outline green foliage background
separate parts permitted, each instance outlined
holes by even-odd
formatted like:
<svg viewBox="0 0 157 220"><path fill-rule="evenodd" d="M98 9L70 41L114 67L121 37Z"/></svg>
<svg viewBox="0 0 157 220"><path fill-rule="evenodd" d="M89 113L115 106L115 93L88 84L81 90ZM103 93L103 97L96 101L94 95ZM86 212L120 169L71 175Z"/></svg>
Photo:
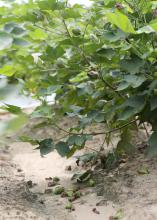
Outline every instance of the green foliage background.
<svg viewBox="0 0 157 220"><path fill-rule="evenodd" d="M130 130L137 129L136 125L146 122L151 123L153 133L149 141L149 154L153 155L157 154L157 67L157 1L143 0L95 0L90 8L77 4L70 6L68 1L51 0L35 1L29 0L29 2L19 4L13 1L9 2L9 7L0 7L0 74L7 76L11 80L16 79L24 84L24 90L31 94L42 102L41 106L37 107L30 117L42 117L45 124L52 124L58 126L55 120L60 119L66 114L69 117L77 116L79 120L77 127L73 128L68 131L64 131L68 136L61 141L56 143L52 139L40 140L33 140L29 137L22 137L22 141L28 141L38 144L42 154L46 154L55 148L63 156L71 157L75 151L83 148L86 141L99 134L98 131L87 135L84 131L86 126L97 123L105 123L110 130L102 132L108 143L110 133L119 130L121 138L117 149L125 149L130 146ZM56 92L56 107L49 105L46 101L46 96ZM6 106L7 110L19 115L19 110L12 106ZM34 60L34 54L39 55Z"/></svg>

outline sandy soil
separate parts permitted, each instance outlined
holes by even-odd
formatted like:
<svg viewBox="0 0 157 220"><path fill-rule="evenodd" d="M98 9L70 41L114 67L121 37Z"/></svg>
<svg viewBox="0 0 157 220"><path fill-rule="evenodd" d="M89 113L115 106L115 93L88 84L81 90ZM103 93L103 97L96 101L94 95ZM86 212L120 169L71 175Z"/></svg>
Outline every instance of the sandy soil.
<svg viewBox="0 0 157 220"><path fill-rule="evenodd" d="M71 177L77 170L74 158L67 160L60 157L55 151L45 157L41 158L38 151L34 151L32 146L25 143L15 142L11 139L0 148L0 220L25 220L29 219L46 220L85 220L89 218L92 220L140 220L157 220L157 159L155 158L151 160L145 157L143 150L138 151L131 157L121 163L119 167L108 172L101 169L95 170L94 176L97 183L96 187L92 188L84 187L80 188L83 195L80 199L74 201L75 211L70 212L65 209L66 199L52 194L45 194L45 189L47 189L47 182L44 178L58 176L61 180L61 184L67 188L71 187L72 185ZM36 136L44 137L50 135L50 131L37 130L35 133ZM97 137L92 144L92 148L95 148L102 143L102 137ZM66 171L65 169L67 165L72 165L72 171ZM27 181L32 181L34 187L28 188ZM97 209L98 213L93 212L93 209ZM63 126L67 127L67 122L65 122Z"/></svg>
<svg viewBox="0 0 157 220"><path fill-rule="evenodd" d="M28 144L20 143L13 143L9 149L9 152L4 149L1 153L1 176L0 181L1 187L0 214L0 218L5 220L10 219L41 219L48 220L46 219L69 220L78 220L87 219L89 216L91 220L104 219L109 219L110 213L116 213L111 202L104 206L99 207L98 209L100 213L99 215L92 212L92 209L96 207L96 203L103 199L103 197L97 197L93 189L87 188L81 190L84 195L81 199L77 200L74 204L76 211L69 213L65 208L66 203L66 199L64 197L63 199L58 196L51 195L46 195L44 192L47 187L47 181L44 179L51 176L59 176L61 180L61 185L67 188L72 187L71 178L74 172L65 171L65 167L70 164L75 168L75 162L73 159L69 160L64 159L59 156L56 152L51 153L45 158L41 158L38 151L32 151L32 146ZM30 179L35 185L32 189L28 189L26 184Z"/></svg>

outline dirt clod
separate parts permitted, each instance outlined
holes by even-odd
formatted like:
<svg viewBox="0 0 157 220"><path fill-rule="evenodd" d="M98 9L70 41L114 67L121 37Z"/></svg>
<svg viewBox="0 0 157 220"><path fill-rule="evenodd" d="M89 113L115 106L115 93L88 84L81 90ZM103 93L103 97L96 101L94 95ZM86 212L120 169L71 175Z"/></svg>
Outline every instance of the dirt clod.
<svg viewBox="0 0 157 220"><path fill-rule="evenodd" d="M96 214L100 214L100 212L95 208L93 208L92 211Z"/></svg>

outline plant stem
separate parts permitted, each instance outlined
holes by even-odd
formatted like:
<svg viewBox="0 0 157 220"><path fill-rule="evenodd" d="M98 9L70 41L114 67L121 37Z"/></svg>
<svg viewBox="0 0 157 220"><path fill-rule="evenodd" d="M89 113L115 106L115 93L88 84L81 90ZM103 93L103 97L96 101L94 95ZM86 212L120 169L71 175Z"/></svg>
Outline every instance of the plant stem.
<svg viewBox="0 0 157 220"><path fill-rule="evenodd" d="M70 33L66 24L65 19L62 19L62 21L66 30L67 34L68 34L69 38L73 38L72 37Z"/></svg>
<svg viewBox="0 0 157 220"><path fill-rule="evenodd" d="M139 119L135 119L121 126L110 130L105 132L97 132L85 133L85 135L91 135L95 136L100 135L109 134L115 132L124 128L132 124L138 120ZM60 130L70 135L83 135L80 133L70 132L62 128L54 122L52 123Z"/></svg>
<svg viewBox="0 0 157 220"><path fill-rule="evenodd" d="M39 25L34 23L34 26L37 27L38 27L38 28L50 33L56 34L56 32L54 32L51 30L44 27L40 26ZM61 34L59 31L57 34Z"/></svg>

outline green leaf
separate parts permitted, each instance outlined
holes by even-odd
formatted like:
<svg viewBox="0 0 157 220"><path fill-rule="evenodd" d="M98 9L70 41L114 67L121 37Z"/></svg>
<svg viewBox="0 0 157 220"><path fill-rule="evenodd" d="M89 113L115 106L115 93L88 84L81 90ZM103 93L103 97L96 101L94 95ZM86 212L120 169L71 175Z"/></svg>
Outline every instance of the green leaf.
<svg viewBox="0 0 157 220"><path fill-rule="evenodd" d="M128 73L134 74L139 73L141 67L142 68L144 65L144 61L139 58L135 56L134 57L130 57L132 58L127 60L122 60L120 64L122 69L126 70Z"/></svg>
<svg viewBox="0 0 157 220"><path fill-rule="evenodd" d="M73 146L68 152L66 155L67 159L68 158L72 157L77 150L77 147L75 146Z"/></svg>
<svg viewBox="0 0 157 220"><path fill-rule="evenodd" d="M71 81L69 82L73 83L77 83L85 80L88 79L87 73L86 72L82 72L78 74L73 78L69 80Z"/></svg>
<svg viewBox="0 0 157 220"><path fill-rule="evenodd" d="M13 43L14 44L18 46L26 47L30 45L30 43L24 39L22 38L14 38Z"/></svg>
<svg viewBox="0 0 157 220"><path fill-rule="evenodd" d="M5 32L1 31L0 32L0 50L3 50L8 48L12 45L13 39L11 35Z"/></svg>
<svg viewBox="0 0 157 220"><path fill-rule="evenodd" d="M46 37L47 39L47 33L40 29L35 29L35 30L29 33L29 35L32 39L37 40L45 40Z"/></svg>
<svg viewBox="0 0 157 220"><path fill-rule="evenodd" d="M26 31L22 28L17 26L15 26L11 32L12 34L17 35L23 35L25 32Z"/></svg>
<svg viewBox="0 0 157 220"><path fill-rule="evenodd" d="M136 88L140 86L146 79L144 75L139 76L135 75L126 75L125 77L124 75L124 80L128 83L129 83L132 88Z"/></svg>
<svg viewBox="0 0 157 220"><path fill-rule="evenodd" d="M128 17L120 12L118 11L117 11L114 13L111 12L106 14L107 18L109 22L115 25L123 31L127 33L131 33L136 34L136 33L133 26L132 25Z"/></svg>
<svg viewBox="0 0 157 220"><path fill-rule="evenodd" d="M118 120L120 120L124 121L128 119L136 114L136 109L132 107L127 107L122 111L123 112L119 114L121 115L119 115Z"/></svg>
<svg viewBox="0 0 157 220"><path fill-rule="evenodd" d="M68 143L71 147L71 145L75 145L79 147L85 146L84 145L86 140L86 136L84 135L79 135L81 136L77 135L73 135L68 138Z"/></svg>
<svg viewBox="0 0 157 220"><path fill-rule="evenodd" d="M38 149L40 149L40 154L43 156L50 153L51 152L55 149L55 146L52 139L50 137L49 139L45 139L39 142L39 147L35 148Z"/></svg>
<svg viewBox="0 0 157 220"><path fill-rule="evenodd" d="M119 30L109 31L105 31L103 35L103 37L106 38L104 39L109 41L112 42L116 42L116 41L125 39L127 36L127 34L122 31L118 29Z"/></svg>
<svg viewBox="0 0 157 220"><path fill-rule="evenodd" d="M0 70L0 74L7 76L13 76L15 74L16 70L14 67L15 66L8 65L3 66Z"/></svg>
<svg viewBox="0 0 157 220"><path fill-rule="evenodd" d="M47 54L46 58L47 56L50 60L59 58L60 57L64 54L64 52L63 48L59 46L55 47L47 46L46 51L46 56Z"/></svg>
<svg viewBox="0 0 157 220"><path fill-rule="evenodd" d="M130 83L124 81L120 83L117 88L117 91L122 91L126 89L130 86Z"/></svg>
<svg viewBox="0 0 157 220"><path fill-rule="evenodd" d="M80 8L75 7L77 8L72 7L74 8L66 8L64 11L64 15L63 13L64 19L74 18L77 19L75 18L80 18L81 16L79 9Z"/></svg>
<svg viewBox="0 0 157 220"><path fill-rule="evenodd" d="M94 119L96 122L101 123L99 122L104 122L105 119L104 114L105 113L97 113Z"/></svg>
<svg viewBox="0 0 157 220"><path fill-rule="evenodd" d="M145 96L135 95L137 96L133 96L127 99L124 105L136 108L137 109L143 109L143 108L145 104Z"/></svg>
<svg viewBox="0 0 157 220"><path fill-rule="evenodd" d="M20 107L8 104L5 104L5 106L2 106L1 109L3 109L13 114L18 114L16 115L21 114L23 113Z"/></svg>
<svg viewBox="0 0 157 220"><path fill-rule="evenodd" d="M57 9L57 1L55 0L47 0L43 1L39 1L38 4L40 8L40 9L45 10L53 10Z"/></svg>
<svg viewBox="0 0 157 220"><path fill-rule="evenodd" d="M82 136L76 136L75 138L75 142L76 146L80 147L84 146L85 142L85 138L82 134Z"/></svg>
<svg viewBox="0 0 157 220"><path fill-rule="evenodd" d="M141 28L136 32L139 34L144 33L149 34L155 32L156 32L151 26L147 25L148 26L145 26Z"/></svg>
<svg viewBox="0 0 157 220"><path fill-rule="evenodd" d="M52 107L49 105L44 104L42 105L37 107L31 114L31 118L52 118Z"/></svg>
<svg viewBox="0 0 157 220"><path fill-rule="evenodd" d="M103 56L110 60L111 60L114 55L115 55L115 51L111 48L102 48L98 50L97 49L97 53L99 56Z"/></svg>
<svg viewBox="0 0 157 220"><path fill-rule="evenodd" d="M5 24L4 27L4 31L5 31L9 33L11 33L13 30L15 26L16 28L16 24L13 22L9 22Z"/></svg>
<svg viewBox="0 0 157 220"><path fill-rule="evenodd" d="M58 153L63 157L67 156L70 151L70 149L68 143L61 141L57 143L55 147Z"/></svg>
<svg viewBox="0 0 157 220"><path fill-rule="evenodd" d="M92 136L90 135L83 134L81 135L73 135L69 137L68 141L69 145L76 145L79 149L83 147L84 147L86 141L91 140L92 140Z"/></svg>
<svg viewBox="0 0 157 220"><path fill-rule="evenodd" d="M147 152L148 156L153 157L157 155L157 132L154 132L149 139L149 147Z"/></svg>
<svg viewBox="0 0 157 220"><path fill-rule="evenodd" d="M146 103L145 100L145 96L140 96L136 95L138 96L133 96L127 99L123 105L122 104L122 108L125 107L120 114L119 118L117 119L122 120L126 120L133 116L134 116L138 113L142 111Z"/></svg>
<svg viewBox="0 0 157 220"><path fill-rule="evenodd" d="M157 31L157 19L153 19L155 20L152 20L149 24L150 27L154 29L153 30Z"/></svg>
<svg viewBox="0 0 157 220"><path fill-rule="evenodd" d="M78 135L71 135L68 139L67 141L70 147L71 146L75 144L75 140L77 136Z"/></svg>

